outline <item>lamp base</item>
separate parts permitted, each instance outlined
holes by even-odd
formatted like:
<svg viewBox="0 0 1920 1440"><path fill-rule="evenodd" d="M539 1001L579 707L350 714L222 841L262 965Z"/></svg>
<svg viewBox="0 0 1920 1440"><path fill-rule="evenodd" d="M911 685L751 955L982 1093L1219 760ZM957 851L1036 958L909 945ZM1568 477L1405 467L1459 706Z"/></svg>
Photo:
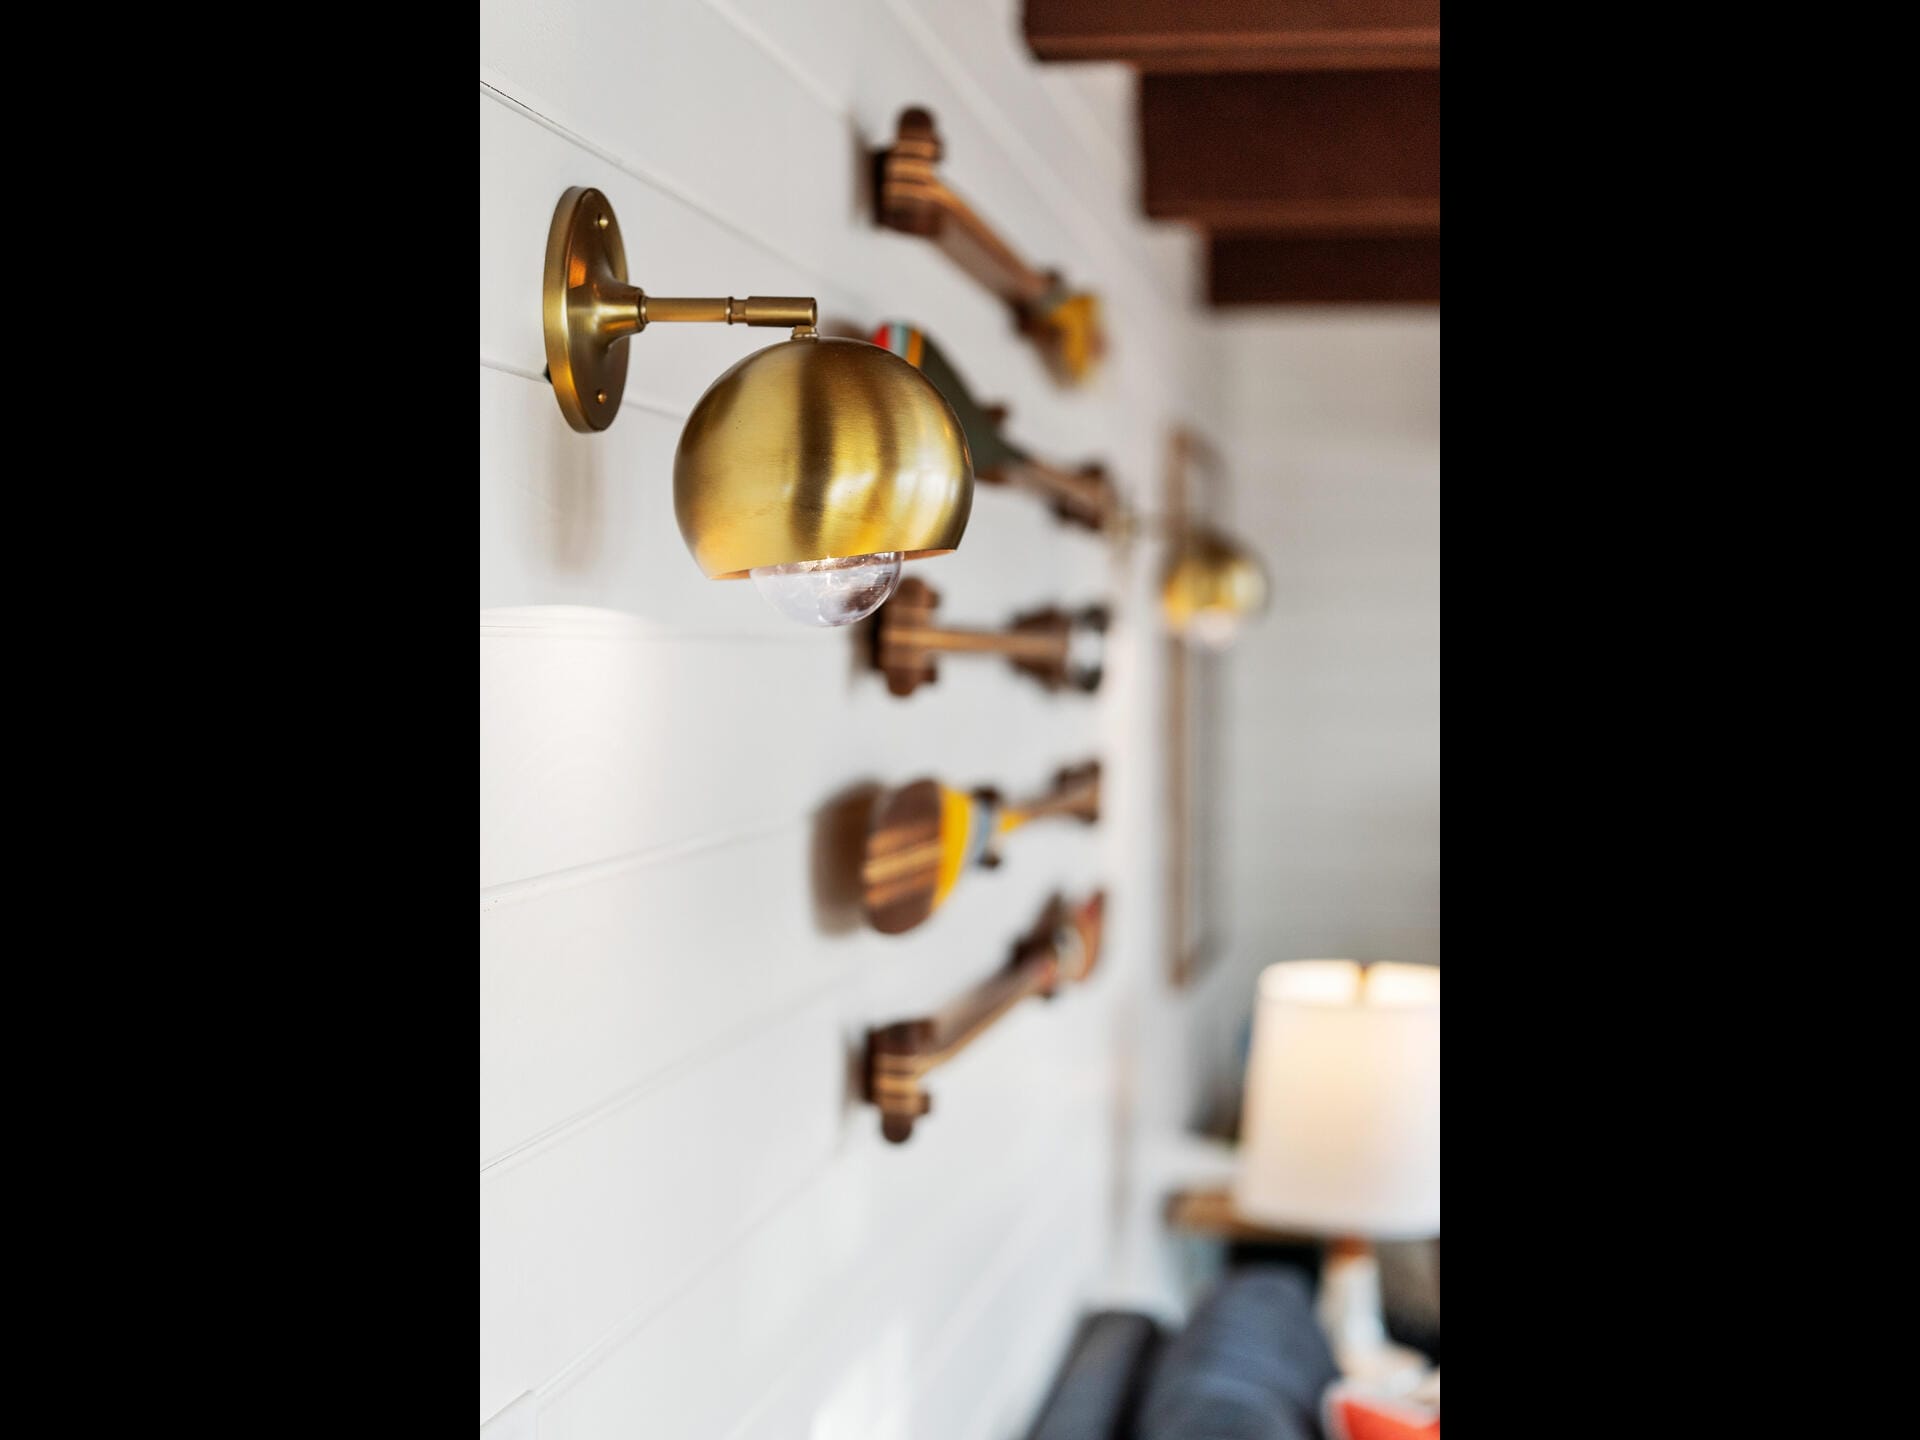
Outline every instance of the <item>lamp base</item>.
<svg viewBox="0 0 1920 1440"><path fill-rule="evenodd" d="M1378 1261L1370 1245L1361 1239L1341 1238L1328 1244L1316 1314L1329 1340L1343 1376L1391 1388L1414 1388L1432 1367L1424 1354L1388 1340L1381 1309Z"/></svg>

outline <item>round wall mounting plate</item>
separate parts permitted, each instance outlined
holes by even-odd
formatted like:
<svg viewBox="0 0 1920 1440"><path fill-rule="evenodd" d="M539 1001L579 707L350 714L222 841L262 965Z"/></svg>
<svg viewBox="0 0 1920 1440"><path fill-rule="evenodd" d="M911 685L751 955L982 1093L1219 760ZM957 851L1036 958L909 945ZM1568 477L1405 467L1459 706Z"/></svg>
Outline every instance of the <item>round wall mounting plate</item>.
<svg viewBox="0 0 1920 1440"><path fill-rule="evenodd" d="M554 213L547 246L544 285L544 334L549 376L557 400L571 427L586 432L606 430L618 411L628 368L627 331L609 338L606 324L609 306L631 293L620 228L606 197L593 187L572 187L563 194Z"/></svg>

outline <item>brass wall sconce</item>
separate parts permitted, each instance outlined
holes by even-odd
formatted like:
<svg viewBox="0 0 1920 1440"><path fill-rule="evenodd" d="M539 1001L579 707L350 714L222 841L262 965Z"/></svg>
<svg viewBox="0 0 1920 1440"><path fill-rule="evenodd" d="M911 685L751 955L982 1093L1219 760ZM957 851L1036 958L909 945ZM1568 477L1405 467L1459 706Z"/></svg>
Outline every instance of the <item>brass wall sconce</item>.
<svg viewBox="0 0 1920 1440"><path fill-rule="evenodd" d="M861 874L865 914L870 924L881 933L902 934L924 923L944 904L964 872L971 867L994 868L1000 864L1000 842L1032 821L1051 817L1072 818L1089 824L1099 820L1101 767L1097 761L1060 772L1050 792L1018 805L1007 805L997 791L986 787L967 794L930 779L919 780L881 797L871 816Z"/></svg>
<svg viewBox="0 0 1920 1440"><path fill-rule="evenodd" d="M1267 578L1257 560L1244 547L1217 532L1189 528L1177 542L1163 578L1160 601L1167 625L1176 636L1207 649L1220 650L1232 644L1246 623L1264 611L1268 596Z"/></svg>
<svg viewBox="0 0 1920 1440"><path fill-rule="evenodd" d="M622 399L632 338L657 323L718 323L791 328L791 339L752 353L719 376L696 403L679 438L674 467L674 509L686 547L709 579L751 578L777 610L802 624L843 626L872 613L898 586L901 562L949 553L959 545L970 513L973 477L963 429L935 386L902 359L866 342L817 336L817 302L807 297L662 298L629 283L621 231L607 197L589 187L565 191L551 221L544 276L544 329L549 378L562 413L575 431L597 432L611 425Z"/></svg>
<svg viewBox="0 0 1920 1440"><path fill-rule="evenodd" d="M1020 1002L1033 996L1052 998L1063 984L1084 982L1098 965L1105 896L1101 891L1082 904L1072 907L1056 896L1048 904L1037 926L1017 947L1012 961L992 978L963 995L934 1015L870 1029L866 1049L866 1098L881 1110L883 1136L897 1145L909 1139L916 1121L930 1112L933 1103L923 1086L928 1073L955 1057Z"/></svg>
<svg viewBox="0 0 1920 1440"><path fill-rule="evenodd" d="M1051 607L1017 617L1005 631L983 631L936 627L933 622L939 599L937 592L915 577L902 582L893 598L876 616L873 636L875 665L885 674L890 693L903 698L936 679L934 656L940 653L991 653L1004 655L1016 669L1040 681L1049 689L1096 690L1101 680L1104 634L1111 619L1108 608L1096 605L1071 614Z"/></svg>
<svg viewBox="0 0 1920 1440"><path fill-rule="evenodd" d="M944 149L929 111L913 106L900 114L894 143L876 152L875 192L878 224L901 232L930 237L969 274L1012 306L1020 330L1036 343L1054 376L1071 385L1089 378L1106 348L1098 298L1091 293L1070 291L1058 271L1038 271L1024 262L936 173Z"/></svg>
<svg viewBox="0 0 1920 1440"><path fill-rule="evenodd" d="M1072 470L1043 462L1005 437L1001 428L1008 414L1004 405L986 405L975 399L944 352L921 330L900 322L887 322L874 331L873 342L912 364L933 382L959 418L967 439L977 481L1020 484L1047 499L1060 519L1098 531L1107 529L1119 510L1119 496L1103 465L1091 462Z"/></svg>
<svg viewBox="0 0 1920 1440"><path fill-rule="evenodd" d="M1188 492L1196 461L1205 462L1200 474L1217 490L1224 465L1217 451L1189 429L1179 428L1171 434L1166 485L1166 513L1153 525L1172 540L1161 582L1161 608L1166 627L1176 638L1209 650L1223 650L1235 640L1244 626L1264 611L1269 592L1265 570L1250 550L1196 514ZM1198 507L1203 516L1218 509L1217 492Z"/></svg>

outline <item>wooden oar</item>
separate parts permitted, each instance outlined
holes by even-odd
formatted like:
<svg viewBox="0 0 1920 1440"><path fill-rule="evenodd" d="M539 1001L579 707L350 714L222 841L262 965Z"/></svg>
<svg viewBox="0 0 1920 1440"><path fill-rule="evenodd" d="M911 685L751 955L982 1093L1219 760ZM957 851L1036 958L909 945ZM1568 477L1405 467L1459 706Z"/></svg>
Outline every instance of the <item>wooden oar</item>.
<svg viewBox="0 0 1920 1440"><path fill-rule="evenodd" d="M998 841L1032 821L1050 817L1072 817L1090 823L1099 819L1100 767L1096 761L1061 772L1050 792L1020 805L1005 805L994 790L982 789L969 794L924 778L883 797L874 809L862 870L864 908L872 926L885 934L904 933L925 922L950 896L964 871L976 865L989 869L999 864Z"/></svg>
<svg viewBox="0 0 1920 1440"><path fill-rule="evenodd" d="M1005 407L979 402L944 353L921 329L892 320L876 328L872 342L904 358L925 374L956 414L967 441L976 478L987 483L1016 483L1044 495L1061 518L1098 530L1106 528L1116 512L1118 496L1103 466L1091 462L1075 469L1043 462L1007 438L1001 428L1006 416Z"/></svg>
<svg viewBox="0 0 1920 1440"><path fill-rule="evenodd" d="M930 112L913 106L900 114L893 143L875 152L874 195L878 223L895 230L930 238L973 277L1011 305L1022 333L1035 342L1055 378L1074 385L1086 380L1107 350L1100 303L1096 295L1071 289L1057 270L1037 268L1023 260L962 197L945 183L937 170L944 148Z"/></svg>
<svg viewBox="0 0 1920 1440"><path fill-rule="evenodd" d="M930 1111L932 1103L923 1083L928 1073L956 1056L1022 1000L1035 996L1051 998L1064 983L1080 983L1090 977L1099 959L1104 913L1104 891L1073 907L1057 896L1051 900L1034 931L1018 945L1011 963L931 1016L876 1028L867 1032L866 1097L881 1109L883 1135L898 1144L909 1138L916 1120Z"/></svg>
<svg viewBox="0 0 1920 1440"><path fill-rule="evenodd" d="M939 594L917 577L907 577L873 619L871 633L875 666L885 674L890 693L904 698L937 677L933 656L941 652L1003 654L1015 668L1051 689L1073 689L1089 693L1098 688L1102 676L1101 653L1111 614L1103 604L1070 614L1051 607L1019 616L1002 632L941 627L934 623Z"/></svg>

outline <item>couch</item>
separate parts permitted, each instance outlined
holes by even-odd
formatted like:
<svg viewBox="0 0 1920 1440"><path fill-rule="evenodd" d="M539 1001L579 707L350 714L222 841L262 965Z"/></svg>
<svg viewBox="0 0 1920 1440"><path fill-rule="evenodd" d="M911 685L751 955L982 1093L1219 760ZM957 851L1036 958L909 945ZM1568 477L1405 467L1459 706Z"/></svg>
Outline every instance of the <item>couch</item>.
<svg viewBox="0 0 1920 1440"><path fill-rule="evenodd" d="M1151 1317L1129 1311L1107 1311L1088 1316L1079 1327L1062 1370L1027 1440L1322 1440L1318 1419L1321 1394L1338 1374L1330 1348L1313 1315L1314 1276L1308 1267L1257 1261L1233 1267L1176 1334L1167 1334Z"/></svg>

